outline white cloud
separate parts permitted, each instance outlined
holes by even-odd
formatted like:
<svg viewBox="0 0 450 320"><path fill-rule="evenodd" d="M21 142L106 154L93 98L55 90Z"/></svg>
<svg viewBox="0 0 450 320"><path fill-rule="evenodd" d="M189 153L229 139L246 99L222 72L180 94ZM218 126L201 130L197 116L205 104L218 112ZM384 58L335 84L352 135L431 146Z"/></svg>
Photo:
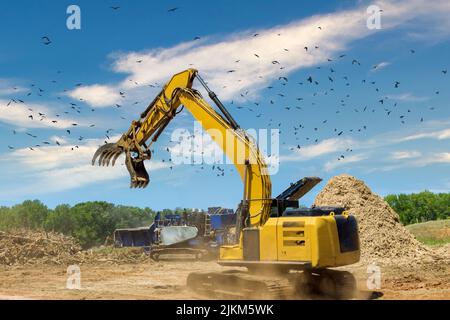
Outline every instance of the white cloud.
<svg viewBox="0 0 450 320"><path fill-rule="evenodd" d="M429 132L419 133L403 137L398 139L399 142L410 141L428 138L440 140L449 139L450 137L450 129L444 129L442 130Z"/></svg>
<svg viewBox="0 0 450 320"><path fill-rule="evenodd" d="M395 151L391 153L391 158L395 160L409 159L413 158L417 158L421 156L421 152L417 151Z"/></svg>
<svg viewBox="0 0 450 320"><path fill-rule="evenodd" d="M441 140L450 138L450 129L443 129L434 131L417 133L413 135L407 135L401 130L398 132L388 132L378 135L366 140L358 140L345 137L341 137L324 140L317 144L304 147L298 150L295 146L291 146L295 151L280 157L282 162L297 161L304 161L328 157L332 157L335 159L325 163L324 168L325 171L330 171L338 167L348 164L366 160L364 166L367 172L386 171L401 169L407 167L421 167L441 163L447 163L449 158L449 153L443 152L427 153L425 144L421 150L403 150L397 145L404 142L427 138L431 138ZM435 122L424 123L425 126L430 126L435 128L448 126L448 121ZM348 153L346 149L350 149L354 152L360 152L356 155ZM341 154L345 156L345 159L336 160Z"/></svg>
<svg viewBox="0 0 450 320"><path fill-rule="evenodd" d="M49 141L53 141L55 143L57 142L61 144L67 144L68 141L67 141L66 137L60 136L56 136L56 135L54 136L50 136L52 137L48 138Z"/></svg>
<svg viewBox="0 0 450 320"><path fill-rule="evenodd" d="M95 167L90 164L81 164L71 167L61 167L56 169L36 173L36 178L39 180L33 185L29 186L29 190L38 190L42 193L56 192L80 187L100 182L121 179L125 180L130 178L125 166L120 165L113 167ZM169 167L165 164L160 162L151 162L146 165L147 170L153 171Z"/></svg>
<svg viewBox="0 0 450 320"><path fill-rule="evenodd" d="M79 87L72 91L70 91L68 95L74 99L79 100L81 99L86 102L92 106L97 107L105 107L112 106L119 102L121 98L119 91L119 89L105 85L99 85L94 85Z"/></svg>
<svg viewBox="0 0 450 320"><path fill-rule="evenodd" d="M436 153L431 153L424 155L420 156L420 158L408 158L402 159L402 162L393 164L383 165L375 167L370 168L369 172L384 172L401 169L410 168L424 167L437 164L450 164L450 152L438 152Z"/></svg>
<svg viewBox="0 0 450 320"><path fill-rule="evenodd" d="M281 162L290 161L305 161L325 155L332 153L340 152L344 152L348 148L355 147L358 142L352 139L348 138L330 138L332 139L327 139L320 142L318 144L306 146L298 149L294 146L295 150L292 155L282 156L280 158Z"/></svg>
<svg viewBox="0 0 450 320"><path fill-rule="evenodd" d="M155 83L166 82L170 76L191 66L199 69L212 88L222 88L219 95L224 99L237 99L242 91L250 90L249 96L257 95L259 90L280 76L286 76L297 70L325 63L347 47L350 42L366 37L376 32L367 28L367 15L365 5L354 9L315 16L288 24L266 29L255 30L229 35L223 39L207 41L193 41L166 48L153 49L140 52L118 53L114 55L113 71L120 73L125 73L129 76L119 84L105 86L97 85L80 88L70 93L72 97L82 98L94 106L105 106L117 103L120 99L116 93L118 89L127 91L127 95L146 99L150 98L148 91L144 92L143 88ZM422 19L431 27L446 20L450 10L448 0L437 0L432 3L424 0L410 0L408 1L378 1L373 3L383 9L382 20L382 31L409 23L415 19ZM280 71L280 65L271 63L276 60L285 68ZM237 70L233 73L228 73L227 70ZM252 33L258 33L258 37L253 37ZM409 24L409 28L414 28L414 24ZM309 50L305 51L304 46L308 46ZM318 50L313 48L319 46ZM142 60L141 64L136 62Z"/></svg>
<svg viewBox="0 0 450 320"><path fill-rule="evenodd" d="M425 166L433 164L445 163L450 164L450 152L444 152L440 153L436 153L432 154L426 157L423 157L411 163L414 166Z"/></svg>
<svg viewBox="0 0 450 320"><path fill-rule="evenodd" d="M72 150L73 145L69 145L64 139L59 140L59 137L54 137L52 138L59 141L62 146L48 146L36 147L33 151L27 148L19 149L14 151L7 156L9 159L24 165L24 167L31 171L37 171L53 169L89 164L91 159L101 142L100 140L87 140L85 144L79 145L79 148L75 148Z"/></svg>
<svg viewBox="0 0 450 320"><path fill-rule="evenodd" d="M391 64L392 63L384 61L379 63L372 67L371 71L374 72L380 71L380 70L385 68Z"/></svg>
<svg viewBox="0 0 450 320"><path fill-rule="evenodd" d="M423 97L417 96L411 93L402 93L400 94L395 94L387 95L388 98L393 100L411 102L419 102L426 101L430 99L429 97Z"/></svg>
<svg viewBox="0 0 450 320"><path fill-rule="evenodd" d="M49 146L34 148L34 151L27 149L18 149L0 159L1 161L13 163L22 168L21 177L22 181L31 181L25 187L21 186L19 189L21 194L38 194L56 192L75 188L103 181L115 180L120 178L125 179L129 176L124 164L123 156L117 160L116 167L95 167L91 165L91 160L94 153L102 142L99 140L86 140L84 144L80 145L72 150L72 146L69 142L65 143L60 146ZM168 167L168 164L150 161L147 165L148 170L157 170ZM120 137L111 137L114 141ZM14 191L12 186L10 191Z"/></svg>
<svg viewBox="0 0 450 320"><path fill-rule="evenodd" d="M0 79L0 96L6 96L14 94L22 93L26 91L26 89L21 86L20 86L13 84L13 81L9 79Z"/></svg>
<svg viewBox="0 0 450 320"><path fill-rule="evenodd" d="M225 162L225 156L223 152L209 134L199 128L200 124L196 121L196 126L194 130L194 134L185 129L178 129L173 132L171 139L175 144L171 147L169 149L171 153L171 158L175 164L193 164L191 163L199 164L203 163L210 164L220 164Z"/></svg>
<svg viewBox="0 0 450 320"><path fill-rule="evenodd" d="M0 122L5 122L17 127L34 128L59 128L59 129L71 127L74 122L78 122L72 119L67 119L69 118L62 119L56 116L55 112L49 107L44 105L31 103L27 104L9 101L0 99ZM46 116L41 116L40 114L44 114Z"/></svg>
<svg viewBox="0 0 450 320"><path fill-rule="evenodd" d="M194 135L186 129L180 128L172 132L171 142L175 143L173 146L168 148L171 154L172 161L175 165L184 164L206 164L210 165L217 164L233 164L232 160L228 158L209 133L203 130L199 122L195 122L194 127ZM270 155L267 154L269 150L263 146L264 142L259 143L260 150L268 167L270 174L275 174L279 168L279 150L276 150L276 144L271 145ZM248 130L248 135L253 138L254 142L258 144L257 133ZM215 135L214 131L211 132Z"/></svg>
<svg viewBox="0 0 450 320"><path fill-rule="evenodd" d="M331 171L339 167L346 166L346 165L362 161L368 159L368 155L359 154L358 155L354 155L348 156L344 158L340 158L340 160L335 160L326 162L324 167L325 171Z"/></svg>

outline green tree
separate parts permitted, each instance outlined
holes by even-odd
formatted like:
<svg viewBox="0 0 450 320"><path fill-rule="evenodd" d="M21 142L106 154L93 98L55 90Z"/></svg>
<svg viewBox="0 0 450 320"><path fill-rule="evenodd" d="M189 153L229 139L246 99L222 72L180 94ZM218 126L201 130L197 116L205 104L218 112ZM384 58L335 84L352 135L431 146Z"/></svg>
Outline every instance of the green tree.
<svg viewBox="0 0 450 320"><path fill-rule="evenodd" d="M70 206L66 204L62 204L64 205L59 205L53 210L49 213L45 222L45 229L49 231L59 232L68 235L72 235L77 228L77 222L75 217L72 211Z"/></svg>
<svg viewBox="0 0 450 320"><path fill-rule="evenodd" d="M409 194L389 195L384 198L389 204L400 216L400 220L404 225L409 224L423 222L431 220L446 219L450 217L450 193L433 193L429 191L419 192L421 193Z"/></svg>
<svg viewBox="0 0 450 320"><path fill-rule="evenodd" d="M15 218L15 216L12 211L9 207L0 207L0 230L8 230L17 227L17 222Z"/></svg>
<svg viewBox="0 0 450 320"><path fill-rule="evenodd" d="M44 223L47 217L49 210L43 203L38 200L30 201L32 200L27 200L22 203L11 208L12 213L14 217L15 222L14 223L16 227L28 229L41 229L44 227Z"/></svg>
<svg viewBox="0 0 450 320"><path fill-rule="evenodd" d="M86 202L74 206L71 211L72 211L77 223L77 229L72 233L80 242L83 247L90 247L102 244L103 240L115 230L115 224L112 218L111 212L113 211L115 205L105 202Z"/></svg>

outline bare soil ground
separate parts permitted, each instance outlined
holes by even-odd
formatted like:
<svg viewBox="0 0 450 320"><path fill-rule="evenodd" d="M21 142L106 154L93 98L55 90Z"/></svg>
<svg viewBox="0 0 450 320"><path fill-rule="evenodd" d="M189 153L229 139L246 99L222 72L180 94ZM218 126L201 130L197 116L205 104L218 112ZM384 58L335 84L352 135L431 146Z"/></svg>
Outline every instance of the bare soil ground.
<svg viewBox="0 0 450 320"><path fill-rule="evenodd" d="M106 262L92 263L81 265L81 290L66 290L67 275L66 270L67 266L42 264L23 266L0 266L0 299L185 299L206 298L197 296L185 286L187 276L190 272L207 270L216 271L225 269L214 262L178 261L163 261L159 262L147 262L110 264ZM413 268L394 266L382 266L382 281L381 288L378 292L378 299L450 299L450 265L446 264L440 266L424 264ZM359 264L344 269L351 271L357 278L360 291L356 299L366 299L370 296L366 286L367 274L367 265Z"/></svg>

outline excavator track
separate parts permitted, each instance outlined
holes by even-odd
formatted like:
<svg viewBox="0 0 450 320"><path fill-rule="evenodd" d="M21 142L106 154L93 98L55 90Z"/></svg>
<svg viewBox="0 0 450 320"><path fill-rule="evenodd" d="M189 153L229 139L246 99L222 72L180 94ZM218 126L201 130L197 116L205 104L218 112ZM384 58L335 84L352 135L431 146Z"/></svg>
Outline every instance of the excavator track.
<svg viewBox="0 0 450 320"><path fill-rule="evenodd" d="M251 274L241 271L231 270L224 272L197 272L189 274L187 281L187 286L197 294L214 299L288 299L293 294L293 287L288 278L284 277L271 277Z"/></svg>
<svg viewBox="0 0 450 320"><path fill-rule="evenodd" d="M351 273L343 271L329 270L324 270L311 272L309 271L294 273L268 275L258 274L253 274L243 271L231 270L223 272L196 272L189 275L187 281L187 285L192 291L201 296L213 299L237 299L241 300L250 299L271 299L275 300L296 299L349 299L353 298L356 291L356 281Z"/></svg>
<svg viewBox="0 0 450 320"><path fill-rule="evenodd" d="M190 255L194 257L196 261L208 261L213 258L209 252L208 250L203 249L181 248L159 248L157 249L152 249L151 253L150 254L151 259L155 261L159 261L160 260L162 256L169 255Z"/></svg>
<svg viewBox="0 0 450 320"><path fill-rule="evenodd" d="M298 283L297 292L302 292L312 298L325 299L333 299L340 300L351 299L355 297L357 292L356 280L352 273L345 271L326 269L304 272L302 276L302 280Z"/></svg>

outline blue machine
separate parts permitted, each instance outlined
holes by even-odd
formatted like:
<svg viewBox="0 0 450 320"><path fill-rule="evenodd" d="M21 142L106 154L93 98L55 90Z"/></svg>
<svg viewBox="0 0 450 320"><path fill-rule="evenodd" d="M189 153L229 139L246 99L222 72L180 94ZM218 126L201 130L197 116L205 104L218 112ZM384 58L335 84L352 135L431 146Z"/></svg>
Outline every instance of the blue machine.
<svg viewBox="0 0 450 320"><path fill-rule="evenodd" d="M211 227L214 230L223 230L228 227L236 224L236 216L233 212L232 214L220 214L210 215Z"/></svg>
<svg viewBox="0 0 450 320"><path fill-rule="evenodd" d="M200 256L217 256L219 247L226 242L228 229L236 225L236 216L232 209L210 208L207 212L195 212L191 214L177 215L166 215L162 218L159 212L150 226L146 227L123 229L117 229L114 233L114 242L116 247L141 247L150 252L153 258L165 253L175 254L180 253L191 253ZM197 235L192 235L185 240L180 240L180 242L168 245L164 245L161 237L161 233L177 231L176 227L180 228L180 232L187 228L191 230L195 227L197 231Z"/></svg>

